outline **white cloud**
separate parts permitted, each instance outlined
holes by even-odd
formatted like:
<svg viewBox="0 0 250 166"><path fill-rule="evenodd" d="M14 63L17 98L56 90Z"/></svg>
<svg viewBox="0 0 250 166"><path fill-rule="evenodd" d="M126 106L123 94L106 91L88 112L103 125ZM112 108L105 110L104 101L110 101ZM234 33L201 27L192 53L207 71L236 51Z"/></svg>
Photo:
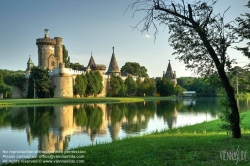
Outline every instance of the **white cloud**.
<svg viewBox="0 0 250 166"><path fill-rule="evenodd" d="M145 36L146 38L150 38L151 36L147 34Z"/></svg>

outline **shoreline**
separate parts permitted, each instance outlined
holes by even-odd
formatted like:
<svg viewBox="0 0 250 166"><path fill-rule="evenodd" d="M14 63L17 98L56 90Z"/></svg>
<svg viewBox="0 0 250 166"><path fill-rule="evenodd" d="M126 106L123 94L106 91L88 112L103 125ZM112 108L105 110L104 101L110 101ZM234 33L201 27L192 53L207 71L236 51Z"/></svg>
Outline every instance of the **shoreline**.
<svg viewBox="0 0 250 166"><path fill-rule="evenodd" d="M103 103L115 103L134 102L154 101L157 100L169 100L176 99L173 97L92 97L86 97L82 98L53 98L25 99L4 99L0 100L0 107L13 106L30 106L37 105L64 104L77 104L81 103L84 104Z"/></svg>

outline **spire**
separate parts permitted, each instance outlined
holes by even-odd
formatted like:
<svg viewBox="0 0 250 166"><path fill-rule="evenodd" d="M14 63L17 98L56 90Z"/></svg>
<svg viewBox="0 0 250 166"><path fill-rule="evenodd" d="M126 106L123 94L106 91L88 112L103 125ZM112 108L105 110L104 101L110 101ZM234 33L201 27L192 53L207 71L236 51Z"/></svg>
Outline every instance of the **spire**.
<svg viewBox="0 0 250 166"><path fill-rule="evenodd" d="M29 72L31 71L31 69L34 65L33 61L32 63L31 55L30 55L27 63L27 67L26 71Z"/></svg>
<svg viewBox="0 0 250 166"><path fill-rule="evenodd" d="M27 63L31 64L32 63L33 64L31 57L31 55L29 55L29 58Z"/></svg>
<svg viewBox="0 0 250 166"><path fill-rule="evenodd" d="M120 73L120 72L117 61L116 62L116 58L114 52L114 47L112 47L113 51L113 52L110 62L109 67L107 73Z"/></svg>
<svg viewBox="0 0 250 166"><path fill-rule="evenodd" d="M94 60L92 54L92 50L91 53L91 57L87 66L88 67L95 66L96 64Z"/></svg>
<svg viewBox="0 0 250 166"><path fill-rule="evenodd" d="M169 59L168 68L167 66L166 76L174 77L173 76L173 72L170 62L170 61Z"/></svg>

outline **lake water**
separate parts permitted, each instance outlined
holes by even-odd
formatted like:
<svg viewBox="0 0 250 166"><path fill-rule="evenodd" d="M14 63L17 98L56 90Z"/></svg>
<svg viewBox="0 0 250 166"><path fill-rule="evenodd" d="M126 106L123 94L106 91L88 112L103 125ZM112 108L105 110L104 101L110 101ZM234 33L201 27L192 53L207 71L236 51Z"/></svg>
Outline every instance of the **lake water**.
<svg viewBox="0 0 250 166"><path fill-rule="evenodd" d="M140 135L158 130L177 128L181 126L194 124L212 120L217 118L219 113L218 108L218 104L215 98L198 98L195 100L187 99L181 100L163 101L111 104L85 104L52 106L14 107L0 107L0 164L5 160L7 156L6 152L17 151L23 155L14 156L16 159L36 156L36 152L43 151L54 152L67 150L79 146L94 145L98 143L108 142L129 136ZM238 100L238 104L241 112L245 111L250 109L250 101L246 100Z"/></svg>

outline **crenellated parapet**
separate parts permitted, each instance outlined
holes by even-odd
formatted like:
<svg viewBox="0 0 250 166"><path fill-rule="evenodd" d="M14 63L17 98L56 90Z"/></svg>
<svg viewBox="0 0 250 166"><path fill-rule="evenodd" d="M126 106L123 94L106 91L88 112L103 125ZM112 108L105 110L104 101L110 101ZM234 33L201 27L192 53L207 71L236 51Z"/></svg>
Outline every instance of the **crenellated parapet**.
<svg viewBox="0 0 250 166"><path fill-rule="evenodd" d="M72 75L77 75L86 74L86 72L84 71L74 70L71 68L65 68L65 64L64 63L60 63L59 66L59 68L56 68L52 70L49 72L49 76L60 75L60 76L67 75L74 76Z"/></svg>

